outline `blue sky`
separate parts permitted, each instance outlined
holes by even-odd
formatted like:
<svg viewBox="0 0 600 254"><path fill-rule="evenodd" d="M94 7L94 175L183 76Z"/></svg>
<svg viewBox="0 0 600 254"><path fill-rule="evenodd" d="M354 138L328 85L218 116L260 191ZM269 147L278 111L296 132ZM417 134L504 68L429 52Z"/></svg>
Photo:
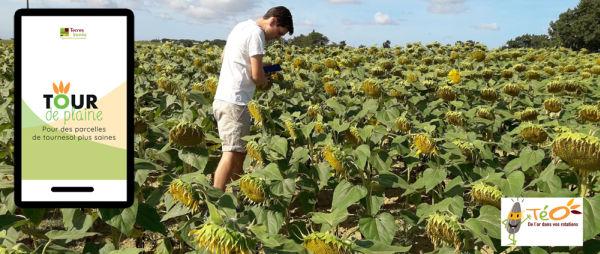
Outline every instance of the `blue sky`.
<svg viewBox="0 0 600 254"><path fill-rule="evenodd" d="M283 1L267 0L159 0L155 1L137 0L30 0L30 8L75 8L120 7L133 9L135 13L135 40L146 40L160 38L197 39L225 39L231 28L239 21L258 18L271 6L284 5L290 9L294 18L295 30L294 35L305 34L313 30L323 33L332 41L337 42L344 40L351 45L379 45L386 40L390 40L393 45L403 45L409 42L419 41L426 43L437 41L444 43L453 43L458 40L475 40L494 48L501 46L508 40L522 34L546 34L550 21L556 20L561 13L577 5L579 0L328 0ZM11 38L13 33L13 19L14 11L25 6L25 0L2 0L0 4L0 38Z"/></svg>

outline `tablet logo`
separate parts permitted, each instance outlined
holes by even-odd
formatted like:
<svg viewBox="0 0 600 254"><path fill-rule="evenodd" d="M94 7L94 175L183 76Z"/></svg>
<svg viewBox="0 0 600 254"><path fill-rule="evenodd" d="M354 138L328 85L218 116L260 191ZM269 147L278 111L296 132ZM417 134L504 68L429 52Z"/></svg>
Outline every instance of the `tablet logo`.
<svg viewBox="0 0 600 254"><path fill-rule="evenodd" d="M51 105L58 109L64 109L71 105L75 109L80 109L84 107L84 104L87 109L93 108L97 109L96 103L97 99L96 95L90 94L81 94L77 97L75 94L71 94L70 99L67 95L71 86L69 81L65 86L61 80L58 86L54 83L52 84L53 90L56 95L50 94L44 94L46 108L50 109Z"/></svg>
<svg viewBox="0 0 600 254"><path fill-rule="evenodd" d="M80 28L60 27L59 32L60 38L63 39L85 39L87 36L85 29L81 28Z"/></svg>

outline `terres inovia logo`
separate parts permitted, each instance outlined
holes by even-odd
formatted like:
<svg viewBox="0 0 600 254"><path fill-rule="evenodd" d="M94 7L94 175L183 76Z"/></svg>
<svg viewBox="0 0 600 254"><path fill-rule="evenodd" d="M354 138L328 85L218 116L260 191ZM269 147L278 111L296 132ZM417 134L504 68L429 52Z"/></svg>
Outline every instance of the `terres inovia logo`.
<svg viewBox="0 0 600 254"><path fill-rule="evenodd" d="M81 28L64 27L60 27L59 34L61 39L85 39L87 36L85 29Z"/></svg>
<svg viewBox="0 0 600 254"><path fill-rule="evenodd" d="M582 198L502 198L501 203L501 242L502 246L583 246L583 213Z"/></svg>
<svg viewBox="0 0 600 254"><path fill-rule="evenodd" d="M91 108L96 109L97 107L95 104L97 100L96 95L90 94L81 94L78 96L72 93L70 97L67 94L71 86L69 81L65 86L61 80L58 86L53 82L52 87L55 94L43 94L43 98L45 98L45 105L46 109L50 109L52 105L57 109L66 109L70 104L73 109L80 109L85 106L86 110Z"/></svg>

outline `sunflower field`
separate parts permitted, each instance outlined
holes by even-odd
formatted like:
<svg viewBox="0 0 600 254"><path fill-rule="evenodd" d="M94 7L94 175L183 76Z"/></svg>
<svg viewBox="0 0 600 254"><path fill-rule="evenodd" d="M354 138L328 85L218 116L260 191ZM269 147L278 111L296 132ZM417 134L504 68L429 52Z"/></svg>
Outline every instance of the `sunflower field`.
<svg viewBox="0 0 600 254"><path fill-rule="evenodd" d="M253 121L251 135L245 137L247 152L243 176L230 184L224 193L212 187L212 175L220 158L220 142L211 108L218 81L222 47L200 43L187 47L174 43L135 42L135 202L127 209L22 209L15 206L13 198L13 42L2 42L0 52L0 253L330 253L600 253L600 54L566 49L489 49L475 42L458 42L453 45L414 43L391 48L330 46L303 48L277 43L268 46L265 62L282 64L283 71L272 76L274 84L270 90L258 91L248 107ZM583 197L584 247L508 247L500 245L500 201L501 197Z"/></svg>

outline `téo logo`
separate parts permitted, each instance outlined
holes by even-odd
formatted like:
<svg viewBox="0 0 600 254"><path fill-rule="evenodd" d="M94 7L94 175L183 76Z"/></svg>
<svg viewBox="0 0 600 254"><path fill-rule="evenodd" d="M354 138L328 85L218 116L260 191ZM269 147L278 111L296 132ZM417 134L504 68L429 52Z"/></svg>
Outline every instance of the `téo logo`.
<svg viewBox="0 0 600 254"><path fill-rule="evenodd" d="M502 246L581 246L583 242L583 213L581 209L583 203L581 198L517 198L516 200L502 197L501 214L505 216L501 226L504 228L501 235Z"/></svg>
<svg viewBox="0 0 600 254"><path fill-rule="evenodd" d="M85 29L81 28L64 27L60 27L59 34L61 39L85 39L87 36Z"/></svg>
<svg viewBox="0 0 600 254"><path fill-rule="evenodd" d="M70 97L67 94L69 91L71 85L69 81L65 86L61 80L58 86L53 82L52 87L55 94L44 94L42 98L45 98L45 105L46 109L50 109L52 104L56 109L64 109L71 105L75 109L80 109L84 107L88 109L92 108L97 109L96 103L97 99L96 95L92 94L81 94L78 96L72 93Z"/></svg>

